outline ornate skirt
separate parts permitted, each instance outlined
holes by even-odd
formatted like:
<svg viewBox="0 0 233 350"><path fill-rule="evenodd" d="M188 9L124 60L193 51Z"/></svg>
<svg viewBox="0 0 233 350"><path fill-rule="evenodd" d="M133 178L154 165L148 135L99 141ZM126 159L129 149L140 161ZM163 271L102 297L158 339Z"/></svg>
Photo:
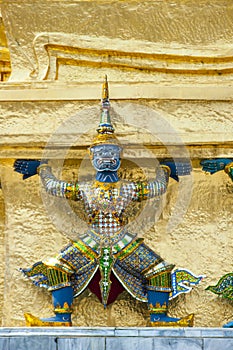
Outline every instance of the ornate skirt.
<svg viewBox="0 0 233 350"><path fill-rule="evenodd" d="M68 286L72 286L74 293L74 297L80 295L87 286L100 298L99 286L100 276L100 258L99 247L94 248L89 246L81 240L69 243L65 248L61 250L57 257L46 261L42 261L35 263L30 269L21 269L24 275L30 279L36 286L44 287L51 291ZM124 247L113 254L113 263L111 269L111 275L110 277L112 282L111 289L113 293L109 295L109 299L108 304L113 301L121 291L126 290L135 298L143 302L147 302L147 295L148 281L156 281L153 288L156 286L157 290L171 292L171 287L169 277L171 271L174 266L168 264L158 255L151 250L148 246L143 243L143 239L138 238L133 240Z"/></svg>

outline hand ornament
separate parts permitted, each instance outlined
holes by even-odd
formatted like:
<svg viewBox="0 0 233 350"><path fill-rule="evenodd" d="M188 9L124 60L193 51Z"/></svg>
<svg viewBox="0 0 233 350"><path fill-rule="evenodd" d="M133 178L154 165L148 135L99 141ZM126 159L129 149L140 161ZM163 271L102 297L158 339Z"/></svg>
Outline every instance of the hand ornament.
<svg viewBox="0 0 233 350"><path fill-rule="evenodd" d="M232 159L224 158L220 158L216 159L212 159L202 160L200 163L201 167L202 165L202 170L211 174L213 174L219 171L224 170L227 165L227 164L232 163Z"/></svg>
<svg viewBox="0 0 233 350"><path fill-rule="evenodd" d="M27 179L28 178L37 174L37 170L41 163L39 160L16 160L14 164L14 170L19 173L23 174L23 180ZM42 162L45 163L45 161Z"/></svg>
<svg viewBox="0 0 233 350"><path fill-rule="evenodd" d="M170 176L172 178L177 181L179 181L179 176L181 176L190 175L192 168L190 161L184 160L186 161L180 161L166 160L160 163L161 165L165 165L169 167L171 171Z"/></svg>

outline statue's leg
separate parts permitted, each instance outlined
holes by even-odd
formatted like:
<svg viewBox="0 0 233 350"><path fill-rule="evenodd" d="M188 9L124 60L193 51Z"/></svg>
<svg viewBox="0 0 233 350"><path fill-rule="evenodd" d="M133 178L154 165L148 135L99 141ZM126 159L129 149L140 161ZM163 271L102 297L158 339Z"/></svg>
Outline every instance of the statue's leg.
<svg viewBox="0 0 233 350"><path fill-rule="evenodd" d="M49 276L50 287L49 289L52 294L52 301L54 309L55 316L50 318L42 319L36 317L30 314L25 314L26 324L28 326L37 326L41 327L46 326L72 326L71 318L73 298L73 289L69 281L69 276L63 271L51 268L50 267L48 276Z"/></svg>
<svg viewBox="0 0 233 350"><path fill-rule="evenodd" d="M25 314L26 324L28 326L36 326L40 327L47 326L72 326L71 317L72 310L73 292L73 287L65 287L57 290L52 291L52 301L53 303L55 316L50 318L42 319L36 317L30 314Z"/></svg>
<svg viewBox="0 0 233 350"><path fill-rule="evenodd" d="M147 286L148 306L150 314L150 326L161 327L167 326L176 327L193 327L193 314L187 316L183 318L175 318L167 316L168 309L169 297L171 290L171 272L169 266L164 266L159 272L151 274L147 277L148 284Z"/></svg>

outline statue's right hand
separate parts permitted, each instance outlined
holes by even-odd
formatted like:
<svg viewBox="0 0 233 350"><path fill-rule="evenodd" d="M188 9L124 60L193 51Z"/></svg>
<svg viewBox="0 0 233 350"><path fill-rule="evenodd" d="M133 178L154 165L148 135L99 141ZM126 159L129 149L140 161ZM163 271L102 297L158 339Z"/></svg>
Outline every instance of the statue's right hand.
<svg viewBox="0 0 233 350"><path fill-rule="evenodd" d="M16 160L14 164L14 170L19 173L23 174L23 180L24 180L32 176L37 174L37 169L41 163L39 160Z"/></svg>

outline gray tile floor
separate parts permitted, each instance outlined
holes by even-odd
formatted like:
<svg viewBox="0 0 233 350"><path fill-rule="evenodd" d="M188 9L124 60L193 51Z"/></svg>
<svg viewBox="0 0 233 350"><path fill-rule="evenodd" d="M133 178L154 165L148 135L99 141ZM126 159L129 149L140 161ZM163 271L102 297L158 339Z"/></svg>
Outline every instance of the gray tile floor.
<svg viewBox="0 0 233 350"><path fill-rule="evenodd" d="M67 328L38 328L0 328L0 350L145 350L233 350L233 329L213 328L156 328L88 328L90 327L82 328L75 327Z"/></svg>

